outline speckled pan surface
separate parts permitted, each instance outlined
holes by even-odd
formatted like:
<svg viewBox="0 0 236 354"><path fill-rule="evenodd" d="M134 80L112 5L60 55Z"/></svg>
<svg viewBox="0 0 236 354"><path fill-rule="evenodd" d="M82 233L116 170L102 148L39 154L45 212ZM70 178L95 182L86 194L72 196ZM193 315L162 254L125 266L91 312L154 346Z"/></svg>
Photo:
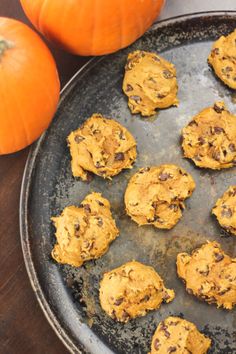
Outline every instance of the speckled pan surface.
<svg viewBox="0 0 236 354"><path fill-rule="evenodd" d="M219 171L202 170L195 167L192 162L183 158L180 143L180 130L195 114L205 107L210 106L216 100L224 100L229 109L236 114L235 96L232 91L223 85L214 75L208 66L206 60L213 41L221 35L229 33L236 27L236 12L228 14L212 13L180 17L162 22L156 25L132 46L118 53L90 62L71 82L63 92L60 107L50 128L33 148L26 167L22 188L21 207L21 229L22 245L27 268L34 291L49 321L72 353L115 354L141 354L149 352L152 336L159 321L170 315L181 316L195 323L202 332L211 337L213 343L210 353L236 353L236 317L235 310L229 312L206 304L187 294L181 281L177 278L175 263L177 253L194 249L208 239L220 242L224 250L232 256L236 256L236 238L225 235L210 212L216 201L230 185L236 183L235 168ZM50 216L59 214L65 206L72 204L78 205L90 191L100 192L111 202L113 214L120 230L120 237L112 244L108 253L98 261L90 262L79 269L55 264L49 256L54 243L54 229L50 220ZM96 176L89 184L74 179L71 174L69 153L65 137L95 111L107 116L113 117L126 126L137 139L138 149L138 159L133 169L121 173L110 181L106 181ZM191 198L186 201L186 209L180 222L171 231L161 231L150 226L138 227L124 212L123 196L128 180L140 166L158 165L163 163L176 163L191 173L196 182L196 189ZM98 292L99 282L103 273L133 259L153 266L165 280L166 286L175 289L176 297L174 301L143 317L132 321L125 325L116 323L102 312L98 300ZM143 119L138 115L132 116L127 105L127 98L122 92L122 82L127 53L137 49L158 52L176 65L179 88L180 106L161 111L150 119Z"/></svg>

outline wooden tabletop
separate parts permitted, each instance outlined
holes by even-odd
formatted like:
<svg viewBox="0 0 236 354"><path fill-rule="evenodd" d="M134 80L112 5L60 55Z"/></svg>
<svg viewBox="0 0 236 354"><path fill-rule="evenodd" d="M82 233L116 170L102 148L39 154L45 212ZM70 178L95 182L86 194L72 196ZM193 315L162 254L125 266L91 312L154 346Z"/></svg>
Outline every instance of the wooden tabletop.
<svg viewBox="0 0 236 354"><path fill-rule="evenodd" d="M0 305L0 354L64 354L68 352L48 323L41 309L38 304L30 284L25 267L21 247L19 229L19 202L21 183L25 163L29 152L29 148L17 153L6 156L0 156ZM50 46L57 63L62 87L71 77L87 60L87 58L76 57L54 48ZM19 0L0 0L0 16L5 16L18 19L29 24L20 6Z"/></svg>

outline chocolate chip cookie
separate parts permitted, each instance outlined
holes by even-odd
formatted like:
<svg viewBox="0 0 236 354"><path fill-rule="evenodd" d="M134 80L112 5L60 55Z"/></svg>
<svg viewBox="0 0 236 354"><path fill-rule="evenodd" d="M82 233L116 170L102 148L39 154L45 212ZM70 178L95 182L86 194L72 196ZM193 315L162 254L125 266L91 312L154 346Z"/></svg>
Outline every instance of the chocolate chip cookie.
<svg viewBox="0 0 236 354"><path fill-rule="evenodd" d="M182 211L184 208L184 200L190 196L195 188L195 183L192 177L183 169L175 165L161 165L145 168L141 168L129 181L125 194L125 204L127 213L139 226L148 224L152 224L156 227L162 229L170 229L178 222L182 215Z"/></svg>
<svg viewBox="0 0 236 354"><path fill-rule="evenodd" d="M80 128L72 132L71 133L68 138L68 142L72 159L71 164L73 176L79 177L83 180L87 180L90 172L95 174L104 178L110 178L119 173L124 169L130 169L135 161L137 153L136 152L136 142L134 138L128 130L116 121L112 119L108 119L99 114L93 114Z"/></svg>
<svg viewBox="0 0 236 354"><path fill-rule="evenodd" d="M177 268L178 276L185 282L187 292L211 304L215 303L219 307L223 307L226 309L231 310L236 303L236 260L225 254L217 242L208 242L198 249L194 250L192 254L182 253L178 254L177 259Z"/></svg>
<svg viewBox="0 0 236 354"><path fill-rule="evenodd" d="M236 164L236 116L232 115L226 108L224 102L216 102L213 107L207 108L203 110L193 118L187 126L182 130L183 140L182 145L184 152L184 156L193 160L196 165L203 168L216 169L220 169L232 167Z"/></svg>
<svg viewBox="0 0 236 354"><path fill-rule="evenodd" d="M227 231L235 235L236 235L236 186L230 186L226 192L224 193L222 197L217 200L216 204L212 210L212 212L217 218L221 226Z"/></svg>
<svg viewBox="0 0 236 354"><path fill-rule="evenodd" d="M155 114L156 109L169 107L173 105L177 106L178 104L177 94L178 88L176 76L176 70L173 64L169 62L155 53L147 52L138 50L128 55L127 63L125 67L125 74L123 84L123 91L128 97L128 105L132 113L140 113L144 116L149 116Z"/></svg>
<svg viewBox="0 0 236 354"><path fill-rule="evenodd" d="M52 251L52 256L58 263L69 264L73 266L79 267L86 261L93 259L97 259L107 252L110 244L118 235L119 233L110 210L110 204L108 200L102 197L100 193L90 193L83 201L80 207L73 206L69 206L65 208L60 216L54 217L52 219L56 228L56 234L55 234L57 241Z"/></svg>
<svg viewBox="0 0 236 354"><path fill-rule="evenodd" d="M147 311L158 309L163 301L167 303L174 299L174 291L166 288L163 281L156 271L151 267L135 261L131 261L109 272L105 273L100 284L100 302L103 309L109 316L118 321L122 322L126 322L131 319L140 316L144 316Z"/></svg>
<svg viewBox="0 0 236 354"><path fill-rule="evenodd" d="M159 324L152 339L151 351L150 354L166 354L170 353L181 354L187 353L196 354L206 354L211 344L211 340L207 337L200 333L197 328L194 324L188 321L178 317L174 317L170 316L163 321Z"/></svg>
<svg viewBox="0 0 236 354"><path fill-rule="evenodd" d="M236 89L236 30L227 36L222 36L214 43L210 54L208 58L208 62L213 69L216 75L228 86L233 89Z"/></svg>

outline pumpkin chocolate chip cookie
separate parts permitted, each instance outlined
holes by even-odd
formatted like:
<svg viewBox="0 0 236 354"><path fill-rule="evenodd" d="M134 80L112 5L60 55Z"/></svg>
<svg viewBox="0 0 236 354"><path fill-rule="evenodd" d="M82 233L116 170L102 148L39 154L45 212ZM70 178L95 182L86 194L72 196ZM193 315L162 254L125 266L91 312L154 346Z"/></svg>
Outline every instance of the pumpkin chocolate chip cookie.
<svg viewBox="0 0 236 354"><path fill-rule="evenodd" d="M150 310L158 309L163 301L164 302L168 303L172 301L175 295L173 290L165 288L164 283L162 279L155 270L151 267L135 261L131 261L109 272L105 273L100 284L100 302L103 309L109 316L118 321L122 322L126 322L131 319L139 316L143 316Z"/></svg>
<svg viewBox="0 0 236 354"><path fill-rule="evenodd" d="M207 108L198 113L182 131L183 139L182 145L184 152L184 156L193 160L196 165L203 168L217 169L230 168L236 164L236 116L232 115L226 108L223 102L216 102L213 107Z"/></svg>
<svg viewBox="0 0 236 354"><path fill-rule="evenodd" d="M236 235L236 186L230 186L220 199L217 200L216 204L212 210L212 212L217 218L221 226L227 231L235 235Z"/></svg>
<svg viewBox="0 0 236 354"><path fill-rule="evenodd" d="M127 213L139 226L149 224L153 224L155 227L163 229L170 229L178 222L182 215L182 209L184 209L184 205L183 201L190 196L195 188L195 183L192 177L183 169L175 165L159 165L161 166L150 167L140 169L130 180L125 193L125 204Z"/></svg>
<svg viewBox="0 0 236 354"><path fill-rule="evenodd" d="M206 354L211 344L211 340L207 337L200 333L197 328L194 324L184 319L178 317L174 317L170 316L163 321L159 324L152 339L151 351L150 354L165 354L169 353L182 354L186 353L199 354Z"/></svg>
<svg viewBox="0 0 236 354"><path fill-rule="evenodd" d="M214 43L210 54L208 58L208 62L213 68L215 73L225 84L231 88L236 89L236 34L236 30L227 36L222 36Z"/></svg>
<svg viewBox="0 0 236 354"><path fill-rule="evenodd" d="M51 218L56 228L56 236L57 242L52 251L52 256L58 263L69 264L73 266L79 267L86 261L93 259L97 259L107 252L110 244L118 235L119 233L110 210L110 204L108 200L102 197L100 193L92 193L87 195L80 207L73 206L69 206L65 208L60 216Z"/></svg>
<svg viewBox="0 0 236 354"><path fill-rule="evenodd" d="M136 150L136 141L129 131L115 120L105 118L99 114L93 114L80 128L70 133L68 138L68 142L72 159L71 164L73 176L79 177L83 180L87 180L89 171L104 178L110 178L119 173L124 169L130 169L135 161L137 153Z"/></svg>
<svg viewBox="0 0 236 354"><path fill-rule="evenodd" d="M219 307L223 307L230 310L233 308L236 303L236 260L225 254L217 242L208 242L198 249L194 250L192 254L182 253L178 254L177 259L177 269L178 275L185 283L187 292L194 295L210 304L215 303Z"/></svg>
<svg viewBox="0 0 236 354"><path fill-rule="evenodd" d="M174 65L155 53L147 52L138 50L128 55L128 59L125 68L125 74L123 84L123 91L128 97L128 104L132 113L140 113L144 116L149 116L155 114L155 110L159 108L166 108L174 105L178 105L177 93L178 87L176 77L176 71Z"/></svg>

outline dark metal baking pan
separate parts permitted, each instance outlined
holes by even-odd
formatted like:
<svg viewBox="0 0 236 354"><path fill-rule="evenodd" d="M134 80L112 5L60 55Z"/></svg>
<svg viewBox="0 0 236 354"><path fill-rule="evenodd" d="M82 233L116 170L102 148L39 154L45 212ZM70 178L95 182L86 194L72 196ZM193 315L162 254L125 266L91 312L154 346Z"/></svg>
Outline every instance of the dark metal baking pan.
<svg viewBox="0 0 236 354"><path fill-rule="evenodd" d="M33 288L40 304L48 320L70 351L76 353L106 354L110 353L123 354L148 353L150 346L151 338L159 321L170 315L178 315L194 322L202 332L211 337L213 343L210 353L236 353L236 320L235 311L230 312L201 302L186 292L182 283L176 276L175 262L177 253L181 251L190 251L207 240L218 240L222 245L223 249L231 255L235 255L236 239L224 234L214 218L210 215L210 211L216 200L230 184L235 184L235 168L221 171L200 170L183 157L180 145L180 129L200 110L210 105L217 100L224 100L230 110L236 114L234 93L217 79L207 64L207 57L213 41L221 35L229 33L236 27L236 12L231 13L209 13L186 16L163 21L155 25L140 39L130 47L115 54L90 61L70 82L63 91L61 101L56 115L49 129L33 147L26 166L22 187L20 215L22 246L26 265ZM50 255L55 239L50 217L60 213L65 206L72 204L78 205L89 191L101 192L111 202L113 214L120 230L120 237L113 242L107 254L97 261L92 261L80 268L59 265L53 262ZM123 172L108 182L96 176L89 184L74 179L71 174L69 153L65 137L95 111L116 119L128 128L137 139L138 149L138 158L133 170ZM175 228L169 231L157 230L150 226L138 227L124 212L123 194L129 178L140 166L157 165L162 163L176 163L192 174L196 182L197 187L191 198L187 200L183 217ZM117 323L106 316L99 306L98 295L99 282L103 273L132 259L140 261L153 266L165 280L167 286L176 290L176 297L174 301L143 317L131 321L125 325ZM151 118L143 119L138 115L132 116L128 108L126 98L122 92L122 81L127 54L136 49L158 52L176 65L179 90L180 105L159 112Z"/></svg>

